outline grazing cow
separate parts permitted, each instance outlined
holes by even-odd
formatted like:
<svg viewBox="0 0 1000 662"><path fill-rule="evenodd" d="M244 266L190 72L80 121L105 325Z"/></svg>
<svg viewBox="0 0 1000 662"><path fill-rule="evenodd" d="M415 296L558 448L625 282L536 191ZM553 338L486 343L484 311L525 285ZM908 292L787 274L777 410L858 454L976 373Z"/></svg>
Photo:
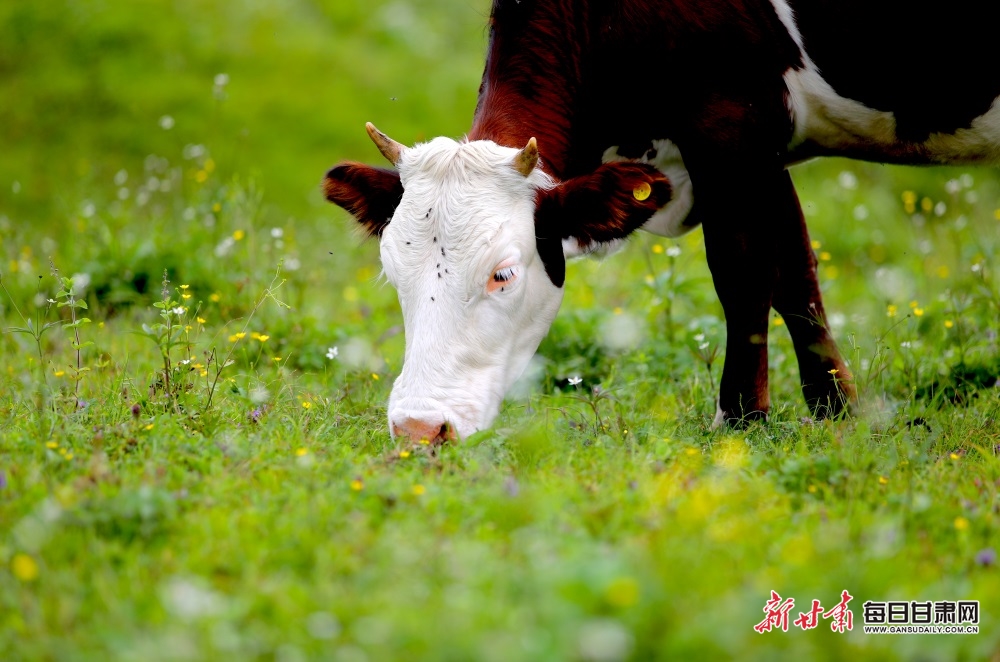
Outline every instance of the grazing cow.
<svg viewBox="0 0 1000 662"><path fill-rule="evenodd" d="M489 47L472 128L462 141L440 138L408 149L368 125L368 133L395 170L345 163L329 171L323 184L327 198L350 212L379 241L385 276L398 290L405 326L405 363L391 393L388 411L391 434L440 441L490 426L505 394L537 348L560 306L567 257L610 247L638 228L672 238L703 224L708 261L726 317L727 345L715 424L765 418L768 412L767 337L770 308L783 315L794 343L804 396L815 416L837 415L855 398L850 374L831 336L816 279L816 262L787 167L815 156L834 155L901 164L1000 163L1000 67L996 66L994 26L979 2L957 0L946 6L871 0L493 0Z"/></svg>

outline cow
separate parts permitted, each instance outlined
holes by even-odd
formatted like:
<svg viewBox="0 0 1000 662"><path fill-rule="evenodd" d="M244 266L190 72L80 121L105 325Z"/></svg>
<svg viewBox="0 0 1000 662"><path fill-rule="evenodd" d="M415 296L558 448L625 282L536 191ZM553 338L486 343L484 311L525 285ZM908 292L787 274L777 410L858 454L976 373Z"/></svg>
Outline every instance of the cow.
<svg viewBox="0 0 1000 662"><path fill-rule="evenodd" d="M563 293L566 258L612 249L637 229L672 238L702 225L708 263L726 319L726 349L714 425L742 425L769 415L767 325L772 307L784 318L794 344L803 395L814 417L839 417L857 399L851 376L831 334L816 277L816 260L788 167L827 154L897 164L997 164L1000 160L1000 70L996 61L994 26L977 2L956 0L946 6L879 0L493 0L490 17L488 51L471 128L461 140L440 137L412 147L400 145L368 123L367 132L393 169L344 162L324 177L325 197L348 211L379 243L384 275L397 290L404 320L405 357L387 407L392 436L442 442L491 426L507 390L524 369L555 318Z"/></svg>

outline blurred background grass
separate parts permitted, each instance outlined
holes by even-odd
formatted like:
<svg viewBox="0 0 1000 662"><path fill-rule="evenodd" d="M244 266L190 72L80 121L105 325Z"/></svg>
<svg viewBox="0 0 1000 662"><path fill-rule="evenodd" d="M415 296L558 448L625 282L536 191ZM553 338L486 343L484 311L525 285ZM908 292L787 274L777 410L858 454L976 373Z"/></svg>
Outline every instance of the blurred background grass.
<svg viewBox="0 0 1000 662"><path fill-rule="evenodd" d="M135 173L150 153L173 159L185 144L206 144L224 174L255 174L266 183L268 202L298 216L330 215L317 189L325 169L342 158L371 159L373 150L363 130L364 121L375 121L407 143L437 134L460 135L471 121L485 41L484 27L488 3L465 0L431 3L343 0L265 2L237 0L233 2L140 0L134 2L55 0L51 2L4 2L0 12L0 211L24 223L59 222L122 169ZM218 74L228 75L228 85L214 85Z"/></svg>

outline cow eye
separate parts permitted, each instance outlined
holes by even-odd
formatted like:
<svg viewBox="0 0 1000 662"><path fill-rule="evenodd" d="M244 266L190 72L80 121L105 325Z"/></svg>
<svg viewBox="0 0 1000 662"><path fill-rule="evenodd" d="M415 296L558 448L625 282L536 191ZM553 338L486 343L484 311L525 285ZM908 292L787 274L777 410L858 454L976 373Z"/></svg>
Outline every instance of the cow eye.
<svg viewBox="0 0 1000 662"><path fill-rule="evenodd" d="M492 293L498 291L504 291L517 277L516 267L513 265L508 266L501 266L494 271L487 285L487 292Z"/></svg>
<svg viewBox="0 0 1000 662"><path fill-rule="evenodd" d="M496 282L506 282L512 280L514 277L514 271L513 267L508 267L501 269L497 270L493 275L493 280Z"/></svg>

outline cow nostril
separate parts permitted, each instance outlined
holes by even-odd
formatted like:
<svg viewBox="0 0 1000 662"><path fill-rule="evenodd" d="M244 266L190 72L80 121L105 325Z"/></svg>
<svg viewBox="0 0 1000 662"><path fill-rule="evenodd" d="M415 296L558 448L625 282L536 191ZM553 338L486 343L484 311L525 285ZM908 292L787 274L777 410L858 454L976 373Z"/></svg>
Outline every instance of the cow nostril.
<svg viewBox="0 0 1000 662"><path fill-rule="evenodd" d="M444 441L455 440L455 433L454 429L451 424L446 421L446 422L442 424L438 435L439 440L443 442Z"/></svg>

